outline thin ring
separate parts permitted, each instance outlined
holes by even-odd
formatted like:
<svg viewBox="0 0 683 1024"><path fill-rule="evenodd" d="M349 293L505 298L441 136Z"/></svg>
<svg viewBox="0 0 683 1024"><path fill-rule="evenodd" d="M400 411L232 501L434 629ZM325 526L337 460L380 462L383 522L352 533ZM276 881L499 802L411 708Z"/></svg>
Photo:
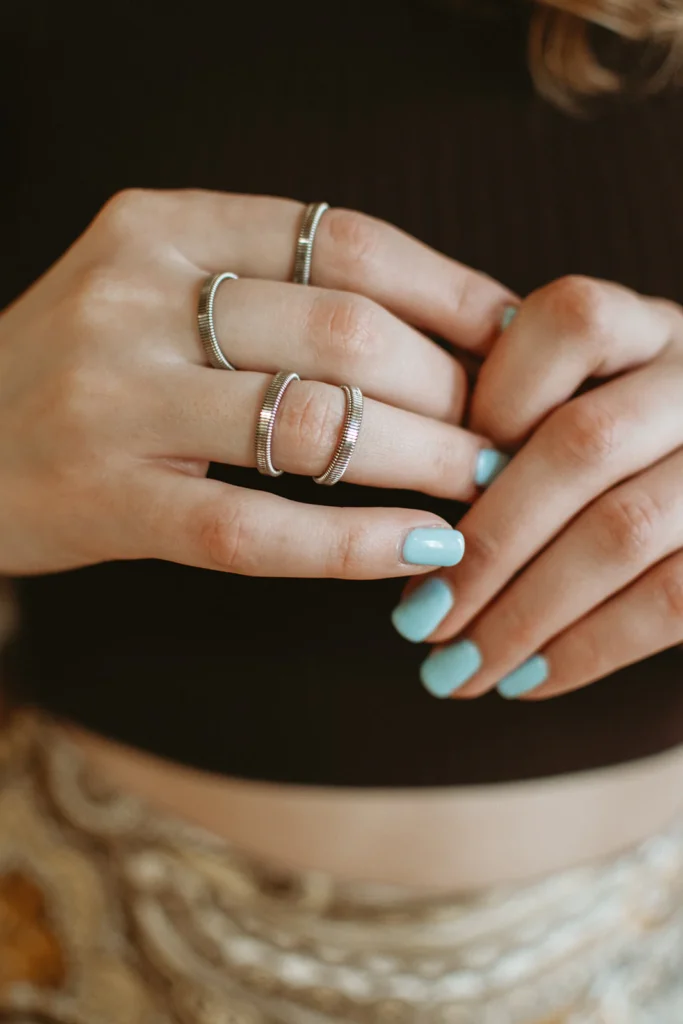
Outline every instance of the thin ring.
<svg viewBox="0 0 683 1024"><path fill-rule="evenodd" d="M361 389L356 386L342 385L341 389L344 393L346 401L346 411L343 425L339 440L330 464L323 474L313 478L315 483L323 485L332 486L341 480L347 469L354 451L359 436L363 415L364 399Z"/></svg>
<svg viewBox="0 0 683 1024"><path fill-rule="evenodd" d="M309 204L305 209L296 245L293 283L308 285L310 281L314 239L321 217L329 208L329 204L322 202Z"/></svg>
<svg viewBox="0 0 683 1024"><path fill-rule="evenodd" d="M199 298L197 318L200 338L210 365L215 369L236 370L237 368L229 362L222 351L216 335L214 319L214 302L216 293L221 283L226 280L237 280L239 276L231 272L223 272L211 276L206 279L202 287Z"/></svg>
<svg viewBox="0 0 683 1024"><path fill-rule="evenodd" d="M299 375L295 372L283 370L275 374L266 392L259 414L257 422L255 440L256 462L259 473L273 477L279 477L284 472L275 468L272 461L272 442L275 419L285 391L292 382L300 380Z"/></svg>

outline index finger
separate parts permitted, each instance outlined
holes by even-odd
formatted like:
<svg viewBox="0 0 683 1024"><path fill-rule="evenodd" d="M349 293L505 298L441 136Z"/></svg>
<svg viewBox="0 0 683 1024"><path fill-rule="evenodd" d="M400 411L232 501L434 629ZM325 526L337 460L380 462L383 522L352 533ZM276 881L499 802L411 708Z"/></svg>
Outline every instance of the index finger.
<svg viewBox="0 0 683 1024"><path fill-rule="evenodd" d="M441 254L387 223L354 211L332 208L321 217L313 245L312 283L320 287L354 292L367 296L407 322L437 335L462 348L484 356L497 336L502 312L516 298L507 288L483 274ZM295 247L305 207L299 202L281 198L228 194L198 190L141 193L125 201L131 204L149 202L163 219L167 236L186 258L208 273L231 270L240 276L292 281ZM123 204L121 196L113 203Z"/></svg>
<svg viewBox="0 0 683 1024"><path fill-rule="evenodd" d="M523 304L481 368L472 397L470 425L505 447L515 448L555 409L570 399L588 379L611 377L651 360L666 348L673 336L683 331L681 312L670 303L646 298L620 285L571 275L556 281L532 294Z"/></svg>

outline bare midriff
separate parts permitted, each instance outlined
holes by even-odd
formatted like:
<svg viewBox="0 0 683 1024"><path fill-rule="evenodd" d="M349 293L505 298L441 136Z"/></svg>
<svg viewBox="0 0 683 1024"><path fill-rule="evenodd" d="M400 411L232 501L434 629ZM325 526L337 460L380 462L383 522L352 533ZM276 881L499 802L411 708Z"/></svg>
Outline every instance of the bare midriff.
<svg viewBox="0 0 683 1024"><path fill-rule="evenodd" d="M683 748L617 767L539 780L482 786L394 790L303 787L243 781L199 772L110 742L94 734L70 727L70 735L98 771L120 789L131 791L166 812L207 829L241 850L286 868L318 870L340 878L437 889L469 889L532 878L617 854L664 828L683 810Z"/></svg>

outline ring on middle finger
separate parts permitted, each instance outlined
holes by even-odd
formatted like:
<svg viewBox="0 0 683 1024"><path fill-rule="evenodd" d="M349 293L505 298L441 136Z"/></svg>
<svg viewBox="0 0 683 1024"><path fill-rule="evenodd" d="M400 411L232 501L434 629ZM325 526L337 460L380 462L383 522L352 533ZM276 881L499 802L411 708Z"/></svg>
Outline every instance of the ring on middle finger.
<svg viewBox="0 0 683 1024"><path fill-rule="evenodd" d="M211 367L218 369L233 370L237 369L226 357L218 341L214 319L214 306L215 296L220 284L227 280L237 280L239 276L231 272L222 272L208 277L204 282L200 292L197 315L198 330L204 350Z"/></svg>

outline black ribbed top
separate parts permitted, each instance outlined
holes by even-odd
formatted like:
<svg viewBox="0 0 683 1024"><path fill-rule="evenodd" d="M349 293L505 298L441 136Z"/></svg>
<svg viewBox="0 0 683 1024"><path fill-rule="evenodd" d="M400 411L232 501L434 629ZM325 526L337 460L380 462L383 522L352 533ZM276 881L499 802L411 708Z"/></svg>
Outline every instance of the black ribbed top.
<svg viewBox="0 0 683 1024"><path fill-rule="evenodd" d="M107 9L104 35L101 10L39 0L3 13L0 69L6 149L0 198L4 228L3 301L19 293L63 251L111 193L126 186L191 186L322 199L387 218L445 252L504 281L522 294L562 274L578 272L617 280L640 290L683 301L683 98L614 103L592 118L570 119L534 96L525 67L526 16L516 3L498 20L472 20L418 0L303 0L295 5L233 5L206 0L199 9L124 0ZM113 564L18 582L24 626L7 664L15 687L42 705L128 743L210 770L253 778L345 785L447 785L547 775L639 758L683 740L683 656L673 650L563 699L535 704L506 703L494 694L474 702L436 702L421 689L416 669L425 652L402 642L388 622L402 583L237 578L160 562ZM309 501L430 508L455 523L461 508L415 495L341 485L328 493L299 477L264 482L255 472L213 468L214 475ZM263 631L255 627L264 606L271 617ZM346 640L335 644L332 622Z"/></svg>

